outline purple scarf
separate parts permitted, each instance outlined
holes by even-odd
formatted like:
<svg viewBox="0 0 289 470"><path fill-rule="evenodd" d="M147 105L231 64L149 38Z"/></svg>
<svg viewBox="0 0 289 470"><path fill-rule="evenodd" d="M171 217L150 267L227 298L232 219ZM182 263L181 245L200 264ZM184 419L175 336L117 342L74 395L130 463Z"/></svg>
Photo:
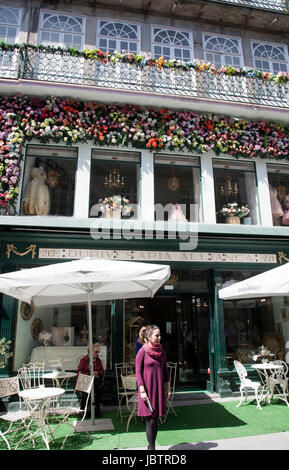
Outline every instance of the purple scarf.
<svg viewBox="0 0 289 470"><path fill-rule="evenodd" d="M163 351L162 350L162 346L163 345L159 344L154 347L147 343L146 342L143 346L144 349L146 353L152 357L157 358L161 356Z"/></svg>

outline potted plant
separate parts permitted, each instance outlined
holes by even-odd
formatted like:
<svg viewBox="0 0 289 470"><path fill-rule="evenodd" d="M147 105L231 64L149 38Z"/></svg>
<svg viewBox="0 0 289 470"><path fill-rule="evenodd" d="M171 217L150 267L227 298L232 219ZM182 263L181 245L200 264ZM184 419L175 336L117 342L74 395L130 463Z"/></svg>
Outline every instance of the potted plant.
<svg viewBox="0 0 289 470"><path fill-rule="evenodd" d="M228 203L224 205L220 212L225 218L226 223L233 224L240 224L240 220L248 215L250 211L247 205L248 204L240 206L235 202L231 202L233 203Z"/></svg>
<svg viewBox="0 0 289 470"><path fill-rule="evenodd" d="M8 352L10 348L11 341L9 340L5 341L7 340L5 338L1 338L3 339L0 339L0 369L4 368L7 365L9 358L13 356L13 354L12 352Z"/></svg>
<svg viewBox="0 0 289 470"><path fill-rule="evenodd" d="M103 199L99 199L99 204L103 206L104 208L104 216L107 218L121 218L121 216L128 216L132 210L130 205L129 204L130 201L126 198L125 198L120 195L113 195L115 196L106 197Z"/></svg>

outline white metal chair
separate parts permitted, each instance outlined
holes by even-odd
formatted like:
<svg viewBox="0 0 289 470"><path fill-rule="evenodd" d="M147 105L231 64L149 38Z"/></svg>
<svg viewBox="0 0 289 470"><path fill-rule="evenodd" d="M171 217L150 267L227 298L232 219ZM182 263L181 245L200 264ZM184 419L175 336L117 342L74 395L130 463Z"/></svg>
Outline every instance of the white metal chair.
<svg viewBox="0 0 289 470"><path fill-rule="evenodd" d="M169 412L173 412L176 417L178 415L177 414L174 409L172 403L174 398L177 368L177 363L168 362L167 364L169 372L170 390L170 396L167 401L167 411L164 419L164 423L165 423Z"/></svg>
<svg viewBox="0 0 289 470"><path fill-rule="evenodd" d="M125 390L122 383L121 376L126 376L135 373L135 364L131 363L116 363L115 366L115 372L117 389L118 407L118 414L120 415L121 421L122 422L123 417L127 416L127 413L123 411L122 407L124 401L127 397L128 396L130 397L135 393L131 390Z"/></svg>
<svg viewBox="0 0 289 470"><path fill-rule="evenodd" d="M26 389L37 388L41 386L45 387L44 382L44 362L35 362L31 363L25 364L17 371L20 382L22 389Z"/></svg>
<svg viewBox="0 0 289 470"><path fill-rule="evenodd" d="M53 416L59 420L57 424L51 431L52 436L55 431L61 424L66 423L73 428L68 432L63 441L61 449L63 449L66 441L73 431L75 431L82 426L82 423L86 415L87 411L89 398L91 393L92 384L94 379L94 376L87 375L79 373L71 401L68 406L62 406L57 403L55 407L51 406L49 410L49 415ZM77 392L87 393L87 396L84 409L82 409L74 403L78 403L78 399ZM81 415L81 419L70 422L69 419L73 415ZM82 430L90 437L87 431L84 429Z"/></svg>
<svg viewBox="0 0 289 470"><path fill-rule="evenodd" d="M275 391L279 398L286 402L287 406L289 405L287 398L288 394L288 366L285 361L276 360L272 363L283 366L282 368L274 370L274 372L269 376L268 381L268 390L270 397L270 401L274 397Z"/></svg>
<svg viewBox="0 0 289 470"><path fill-rule="evenodd" d="M260 410L261 408L258 393L260 388L262 388L262 387L261 383L247 378L247 371L243 365L239 361L235 360L234 365L238 374L240 381L240 388L241 398L239 404L236 406L238 407L241 405L244 400L243 392L245 389L245 396L246 396L245 400L247 400L248 390L249 389L253 389L255 393L255 397L257 402L257 406Z"/></svg>
<svg viewBox="0 0 289 470"><path fill-rule="evenodd" d="M30 426L26 426L26 422L31 416L31 412L25 409L21 409L21 402L15 402L15 406L7 411L0 413L0 420L10 423L8 429L4 431L4 432L0 430L0 435L5 442L10 451L10 445L8 441L5 436L10 433L14 433L17 432L25 427L26 428ZM8 378L0 378L0 398L9 397L18 394L19 390L19 385L18 376ZM20 422L20 426L12 429L15 422Z"/></svg>
<svg viewBox="0 0 289 470"><path fill-rule="evenodd" d="M128 421L127 423L126 432L128 432L129 427L131 419L137 415L138 395L136 377L135 375L127 375L125 376L121 375L121 380L122 384L125 394L126 402L126 406L129 413Z"/></svg>

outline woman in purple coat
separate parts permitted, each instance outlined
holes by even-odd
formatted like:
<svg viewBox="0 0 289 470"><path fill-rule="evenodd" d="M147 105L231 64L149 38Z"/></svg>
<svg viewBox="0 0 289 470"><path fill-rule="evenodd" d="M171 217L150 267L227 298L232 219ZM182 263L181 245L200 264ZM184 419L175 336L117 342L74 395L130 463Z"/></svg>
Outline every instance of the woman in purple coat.
<svg viewBox="0 0 289 470"><path fill-rule="evenodd" d="M146 418L146 432L149 450L155 450L155 444L158 428L158 418L166 414L166 402L169 396L170 385L165 353L160 343L161 337L159 327L152 325L146 329L146 339L147 341L139 351L136 357L136 376L138 387L139 400L138 401L138 416Z"/></svg>

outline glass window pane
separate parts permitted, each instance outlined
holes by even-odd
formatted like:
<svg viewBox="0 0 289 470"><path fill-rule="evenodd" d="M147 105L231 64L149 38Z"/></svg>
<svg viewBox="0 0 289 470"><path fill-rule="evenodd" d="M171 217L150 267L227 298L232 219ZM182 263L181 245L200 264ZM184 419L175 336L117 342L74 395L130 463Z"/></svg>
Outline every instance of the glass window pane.
<svg viewBox="0 0 289 470"><path fill-rule="evenodd" d="M77 150L72 148L68 149L60 147L47 146L29 146L26 153L21 210L21 214L30 215L52 215L73 216L74 204L75 177L77 166Z"/></svg>
<svg viewBox="0 0 289 470"><path fill-rule="evenodd" d="M282 328L282 324L287 321L286 306L288 306L289 297L268 297L261 299L248 299L229 301L224 301L224 321L226 342L227 362L228 367L233 369L234 365L233 361L237 360L245 364L250 364L256 362L261 362L261 357L257 355L262 344L274 355L271 358L286 361L285 352L286 354L285 346L289 338L286 329ZM223 287L227 281L233 281L246 279L260 273L258 272L227 272L223 278Z"/></svg>
<svg viewBox="0 0 289 470"><path fill-rule="evenodd" d="M65 304L60 306L48 307L34 307L33 317L26 319L23 318L23 303L19 302L17 317L17 324L15 336L15 349L13 359L13 370L16 371L25 363L29 362L31 357L33 362L40 362L45 361L45 369L48 370L60 368L67 370L76 371L80 358L87 354L88 339L87 320L87 305L82 303L76 304ZM105 369L111 369L111 301L92 302L92 334L94 342L98 342L99 348L99 356ZM37 318L39 327L52 333L51 346L49 348L49 354L42 355L44 349L39 346L38 337L39 331L33 328L36 338L26 332L30 330L35 317ZM72 351L68 346L73 347L75 351L74 356L68 353Z"/></svg>
<svg viewBox="0 0 289 470"><path fill-rule="evenodd" d="M139 155L122 152L99 152L93 151L92 158L90 196L90 217L123 218L137 218L138 214L139 192L139 170L140 164Z"/></svg>
<svg viewBox="0 0 289 470"><path fill-rule="evenodd" d="M241 162L236 162L230 161L223 163L223 161L214 160L214 183L216 207L217 212L216 217L217 223L248 223L249 221L253 224L257 224L256 180L255 175L255 171L252 171L252 162L245 163L243 167ZM248 215L246 210L240 210L243 206L248 206L250 211ZM225 208L232 208L229 212L225 211ZM247 214L252 220L244 218ZM238 217L233 218L234 215Z"/></svg>
<svg viewBox="0 0 289 470"><path fill-rule="evenodd" d="M289 226L289 172L287 168L281 165L271 165L267 164L268 174L269 188L270 194L271 210L273 225L276 226Z"/></svg>
<svg viewBox="0 0 289 470"><path fill-rule="evenodd" d="M155 220L199 221L200 205L200 172L198 160L191 161L177 158L172 161L170 157L161 158L155 157L154 177L155 199L156 208L155 213Z"/></svg>

